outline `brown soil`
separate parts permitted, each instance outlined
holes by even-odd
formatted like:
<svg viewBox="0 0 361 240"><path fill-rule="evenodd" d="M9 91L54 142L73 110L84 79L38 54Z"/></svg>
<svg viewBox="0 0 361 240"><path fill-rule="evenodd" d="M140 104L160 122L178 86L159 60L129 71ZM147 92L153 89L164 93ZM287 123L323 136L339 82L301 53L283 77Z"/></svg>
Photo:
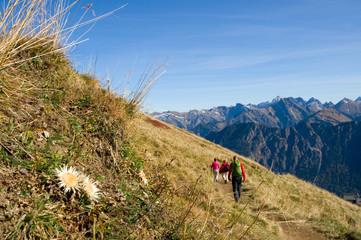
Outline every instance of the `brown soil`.
<svg viewBox="0 0 361 240"><path fill-rule="evenodd" d="M294 221L283 221L278 223L281 229L281 233L280 235L282 239L303 240L325 240L328 239L321 234L316 231L310 226L305 222L299 221L298 222Z"/></svg>
<svg viewBox="0 0 361 240"><path fill-rule="evenodd" d="M160 121L148 118L147 121L153 124L154 126L166 129L170 129L170 127L160 122Z"/></svg>

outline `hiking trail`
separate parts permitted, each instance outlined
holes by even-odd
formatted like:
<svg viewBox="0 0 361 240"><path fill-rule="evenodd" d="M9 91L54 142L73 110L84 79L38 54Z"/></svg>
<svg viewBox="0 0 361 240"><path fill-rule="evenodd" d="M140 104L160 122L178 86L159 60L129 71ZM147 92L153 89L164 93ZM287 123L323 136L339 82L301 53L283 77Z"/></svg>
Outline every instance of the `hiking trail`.
<svg viewBox="0 0 361 240"><path fill-rule="evenodd" d="M259 217L264 219L268 222L270 222L278 227L279 231L279 236L281 240L326 240L327 238L320 233L313 229L311 225L305 220L288 220L283 218L285 218L281 212L269 211L261 211L260 215ZM218 193L225 195L227 200L234 201L233 195L232 184L230 180L226 185L221 177L218 182L214 182L216 188ZM248 207L252 206L252 200L250 200L255 190L246 182L242 184L242 190L241 197L239 203L244 207L248 202ZM255 212L256 214L259 212Z"/></svg>

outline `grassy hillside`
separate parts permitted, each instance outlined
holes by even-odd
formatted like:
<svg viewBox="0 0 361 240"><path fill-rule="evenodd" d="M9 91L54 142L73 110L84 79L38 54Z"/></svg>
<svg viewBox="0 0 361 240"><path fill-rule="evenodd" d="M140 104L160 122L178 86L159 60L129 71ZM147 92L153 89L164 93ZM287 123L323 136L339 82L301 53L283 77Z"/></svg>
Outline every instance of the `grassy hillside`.
<svg viewBox="0 0 361 240"><path fill-rule="evenodd" d="M76 72L67 59L66 53L69 47L62 41L72 29L65 29L61 18L69 11L62 1L57 1L60 5L44 0L10 0L0 16L0 193L0 239L137 239L171 236L168 225L178 220L163 216L168 205L162 202L169 191L162 186L167 186L167 180L160 175L154 174L152 185L146 188L141 178L143 163L129 143L130 137L129 133L143 97L160 68L156 66L140 80L138 87L129 99L118 96L102 87L94 77ZM49 10L53 6L56 12Z"/></svg>
<svg viewBox="0 0 361 240"><path fill-rule="evenodd" d="M229 160L235 153L175 127L161 122L149 116L145 115L136 121L137 128L134 134L136 138L134 145L145 161L145 168L151 172L157 170L165 174L176 190L174 196L180 198L180 203L176 205L179 209L191 209L183 225L185 238L191 237L207 239L233 239L285 239L360 239L361 219L361 209L324 190L298 179L291 175L277 175L272 173L252 160L242 157L247 177L247 181L243 185L242 202L237 204L234 201L230 183L226 184L221 182L213 183L210 165L214 157ZM191 199L185 199L182 190L192 191Z"/></svg>
<svg viewBox="0 0 361 240"><path fill-rule="evenodd" d="M139 89L128 99L118 96L100 85L96 78L75 71L67 59L64 48L58 37L60 33L45 31L59 25L50 21L31 20L31 16L44 13L44 1L28 0L21 11L27 14L17 14L18 9L11 9L0 18L0 55L0 239L241 239L312 239L337 238L360 239L361 209L346 202L329 193L288 175L282 176L275 175L248 159L243 159L248 177L240 203L234 203L229 184L213 183L209 166L214 157L229 159L234 153L179 129L160 122L138 111L142 100L148 90L149 83L160 72L157 67L147 74L149 78L140 80ZM43 22L50 24L33 29L35 25ZM17 16L17 21L9 20L5 17ZM20 24L14 24L24 17Z"/></svg>

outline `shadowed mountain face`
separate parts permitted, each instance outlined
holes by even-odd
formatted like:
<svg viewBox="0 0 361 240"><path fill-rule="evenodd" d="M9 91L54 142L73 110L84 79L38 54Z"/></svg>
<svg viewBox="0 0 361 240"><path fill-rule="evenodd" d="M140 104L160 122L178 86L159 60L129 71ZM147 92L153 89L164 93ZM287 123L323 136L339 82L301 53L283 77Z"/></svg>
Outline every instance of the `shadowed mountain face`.
<svg viewBox="0 0 361 240"><path fill-rule="evenodd" d="M276 98L271 102L267 102L256 105L246 105L240 104L230 107L216 107L209 110L194 110L182 113L174 112L153 113L152 115L161 120L192 132L203 137L207 135L211 132L219 131L226 127L234 124L251 122L270 127L286 128L294 126L303 121L308 120L312 122L318 122L327 125L336 125L342 122L348 122L354 120L361 120L361 99L354 100L344 99L335 105L331 103L322 103L314 98L309 99L307 102L301 98L289 98Z"/></svg>
<svg viewBox="0 0 361 240"><path fill-rule="evenodd" d="M361 192L361 124L355 121L340 124L336 126L325 126L319 123L315 123L303 122L293 127L283 129L277 128L269 128L258 124L250 123L233 125L225 128L219 132L214 132L205 137L209 140L226 147L240 154L251 158L269 168L278 173L291 173L302 179L309 181L336 194L341 195L346 192Z"/></svg>

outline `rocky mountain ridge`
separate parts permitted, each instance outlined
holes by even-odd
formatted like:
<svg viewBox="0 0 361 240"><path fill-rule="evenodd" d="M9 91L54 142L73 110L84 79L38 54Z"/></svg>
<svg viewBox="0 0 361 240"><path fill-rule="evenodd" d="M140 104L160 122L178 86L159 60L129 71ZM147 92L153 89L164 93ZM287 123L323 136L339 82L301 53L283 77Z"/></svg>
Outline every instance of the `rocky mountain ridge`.
<svg viewBox="0 0 361 240"><path fill-rule="evenodd" d="M319 122L328 125L336 125L342 122L348 122L354 120L361 120L361 97L357 98L355 101L345 98L335 105L331 102L323 103L313 97L307 101L301 98L283 98L277 97L271 102L266 102L255 105L250 104L246 105L238 103L234 106L228 107L223 106L217 107L207 110L192 110L188 112L180 112L170 111L159 113L153 113L152 115L160 120L164 121L176 126L187 130L203 137L207 135L211 132L219 131L228 126L239 123L246 123L251 122L260 124L269 127L275 127L284 128L294 126L303 121L308 120L312 122Z"/></svg>

